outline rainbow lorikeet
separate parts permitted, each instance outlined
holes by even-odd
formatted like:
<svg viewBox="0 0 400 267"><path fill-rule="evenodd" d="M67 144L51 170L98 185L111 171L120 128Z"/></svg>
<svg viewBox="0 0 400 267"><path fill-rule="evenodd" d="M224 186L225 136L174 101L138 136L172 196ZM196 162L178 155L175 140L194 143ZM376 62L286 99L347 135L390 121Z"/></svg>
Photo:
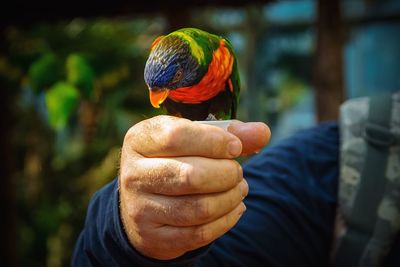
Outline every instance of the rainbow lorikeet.
<svg viewBox="0 0 400 267"><path fill-rule="evenodd" d="M168 114L193 120L216 120L235 119L236 115L240 85L240 81L236 58L231 44L227 39L195 28L183 28L166 35L158 37L151 46L151 51L144 70L144 79L149 88L151 104L156 108L162 106L166 108Z"/></svg>

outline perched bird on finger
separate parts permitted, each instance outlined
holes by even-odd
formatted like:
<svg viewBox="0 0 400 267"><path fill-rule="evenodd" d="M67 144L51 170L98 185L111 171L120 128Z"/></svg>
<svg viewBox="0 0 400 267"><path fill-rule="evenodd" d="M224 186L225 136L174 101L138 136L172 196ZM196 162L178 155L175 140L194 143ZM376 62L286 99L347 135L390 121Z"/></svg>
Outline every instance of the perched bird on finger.
<svg viewBox="0 0 400 267"><path fill-rule="evenodd" d="M220 120L235 119L236 115L240 88L240 81L236 57L231 44L227 39L195 28L183 28L166 35L156 38L151 47L149 56L145 66L144 79L149 89L150 101L153 107L157 108L164 107L168 114L193 120Z"/></svg>

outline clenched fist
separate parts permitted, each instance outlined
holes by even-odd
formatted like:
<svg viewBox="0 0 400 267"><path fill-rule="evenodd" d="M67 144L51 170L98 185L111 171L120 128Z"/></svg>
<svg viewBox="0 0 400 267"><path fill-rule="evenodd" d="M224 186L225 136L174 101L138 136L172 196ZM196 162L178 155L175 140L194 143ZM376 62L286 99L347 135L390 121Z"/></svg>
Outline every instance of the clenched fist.
<svg viewBox="0 0 400 267"><path fill-rule="evenodd" d="M264 123L243 123L235 120L226 131L214 126L195 123L189 120L167 116L159 116L141 122L130 128L125 137L122 149L120 171L120 211L124 227L131 244L143 255L158 259L173 259L187 252L209 244L225 233L235 225L246 208L242 201L248 193L248 186L244 178L241 166L234 158L256 152L268 143L270 136L269 128Z"/></svg>

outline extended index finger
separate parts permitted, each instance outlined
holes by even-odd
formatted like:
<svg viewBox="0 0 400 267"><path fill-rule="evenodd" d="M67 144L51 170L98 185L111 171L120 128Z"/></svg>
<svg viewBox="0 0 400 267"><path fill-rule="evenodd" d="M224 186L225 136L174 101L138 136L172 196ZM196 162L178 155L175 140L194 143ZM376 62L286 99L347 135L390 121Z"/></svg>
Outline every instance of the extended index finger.
<svg viewBox="0 0 400 267"><path fill-rule="evenodd" d="M211 158L234 158L240 155L242 150L242 144L239 138L228 132L213 126L193 123L192 121L185 119L168 116L159 116L143 121L133 126L128 132L125 137L124 146L132 149L143 156L148 157L166 157L189 156L199 156Z"/></svg>
<svg viewBox="0 0 400 267"><path fill-rule="evenodd" d="M236 136L241 140L242 144L242 155L244 156L259 152L263 147L267 145L269 141L271 136L271 132L268 126L261 122L249 122L245 123L240 121L234 121L228 126L228 131Z"/></svg>

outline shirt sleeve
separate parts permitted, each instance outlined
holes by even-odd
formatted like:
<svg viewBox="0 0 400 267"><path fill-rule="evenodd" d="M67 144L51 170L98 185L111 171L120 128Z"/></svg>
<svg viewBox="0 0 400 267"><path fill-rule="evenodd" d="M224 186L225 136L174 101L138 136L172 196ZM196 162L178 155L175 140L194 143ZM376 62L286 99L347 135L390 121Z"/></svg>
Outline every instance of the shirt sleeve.
<svg viewBox="0 0 400 267"><path fill-rule="evenodd" d="M249 194L245 201L247 209L236 226L223 236L210 245L188 253L176 259L169 261L154 260L143 256L131 246L122 227L119 214L118 184L116 180L99 191L91 200L84 228L76 244L71 266L208 266L274 266L281 267L296 266L319 267L328 265L330 246L332 242L333 228L337 200L338 152L338 131L336 123L325 123L311 129L303 131L277 145L267 148L244 165L244 175L249 184Z"/></svg>
<svg viewBox="0 0 400 267"><path fill-rule="evenodd" d="M116 179L95 194L91 200L89 205L84 228L80 234L74 249L71 266L75 267L82 266L88 267L92 266L119 267L129 266L146 267L156 267L160 266L164 267L180 267L191 266L202 256L207 253L209 246L204 247L188 253L176 259L166 261L151 259L140 254L130 243L124 231L119 212L119 203L118 180Z"/></svg>
<svg viewBox="0 0 400 267"><path fill-rule="evenodd" d="M328 266L332 241L337 202L338 162L339 152L339 143L338 128L336 123L325 123L316 127L302 131L274 146L268 147L260 154L254 157L244 165L244 176L247 180L249 185L249 194L245 200L247 210L234 228L221 238L215 241L207 255L200 259L199 266L267 266L286 267L290 266L303 267L314 267Z"/></svg>

